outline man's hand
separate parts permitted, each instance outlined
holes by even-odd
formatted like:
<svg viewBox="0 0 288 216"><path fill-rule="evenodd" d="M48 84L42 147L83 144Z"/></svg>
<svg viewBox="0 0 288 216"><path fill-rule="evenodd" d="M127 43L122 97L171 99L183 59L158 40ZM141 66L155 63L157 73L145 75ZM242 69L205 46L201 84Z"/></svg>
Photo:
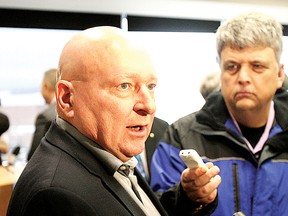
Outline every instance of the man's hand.
<svg viewBox="0 0 288 216"><path fill-rule="evenodd" d="M198 202L204 204L208 204L212 202L213 202L217 195L217 189L221 182L221 177L218 175L220 171L219 167L218 167L212 164L214 163L209 162L204 165L194 169L190 169L188 168L183 171L181 177L181 184L189 199L190 199L195 202Z"/></svg>

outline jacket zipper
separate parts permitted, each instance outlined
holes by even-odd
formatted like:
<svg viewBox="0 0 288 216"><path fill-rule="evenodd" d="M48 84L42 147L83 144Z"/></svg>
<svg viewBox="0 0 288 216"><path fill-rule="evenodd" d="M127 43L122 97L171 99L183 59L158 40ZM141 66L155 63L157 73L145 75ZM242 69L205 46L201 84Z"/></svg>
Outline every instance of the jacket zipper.
<svg viewBox="0 0 288 216"><path fill-rule="evenodd" d="M233 172L233 184L234 200L234 210L235 212L239 212L241 211L240 200L240 196L239 183L238 168L236 163L235 162L232 166Z"/></svg>

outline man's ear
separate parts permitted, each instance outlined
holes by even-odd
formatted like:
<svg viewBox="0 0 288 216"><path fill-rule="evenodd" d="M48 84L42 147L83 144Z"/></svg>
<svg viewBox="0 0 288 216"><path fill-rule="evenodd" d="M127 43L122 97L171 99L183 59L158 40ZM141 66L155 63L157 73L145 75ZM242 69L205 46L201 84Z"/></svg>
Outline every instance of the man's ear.
<svg viewBox="0 0 288 216"><path fill-rule="evenodd" d="M277 80L278 78L278 88L281 88L284 82L286 74L285 74L284 70L284 66L282 63L279 68L278 75Z"/></svg>
<svg viewBox="0 0 288 216"><path fill-rule="evenodd" d="M73 93L72 95L73 86L71 82L65 80L61 80L57 83L56 90L56 95L58 106L58 111L60 111L60 115L65 115L62 117L68 118L72 118L74 117L73 102Z"/></svg>

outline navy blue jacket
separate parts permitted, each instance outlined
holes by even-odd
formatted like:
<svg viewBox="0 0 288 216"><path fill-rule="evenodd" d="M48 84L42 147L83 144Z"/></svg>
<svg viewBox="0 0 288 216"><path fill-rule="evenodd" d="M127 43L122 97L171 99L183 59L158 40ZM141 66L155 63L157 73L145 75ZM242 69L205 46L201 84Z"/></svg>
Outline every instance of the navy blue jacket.
<svg viewBox="0 0 288 216"><path fill-rule="evenodd" d="M244 212L247 216L271 216L288 215L288 130L288 93L281 89L277 93L274 99L275 117L275 121L269 137L260 156L258 161L249 150L242 137L237 134L233 128L233 122L231 125L230 117L226 107L221 93L215 93L208 98L206 103L201 110L180 119L171 125L161 140L152 158L151 170L152 174L151 179L151 186L154 191L164 191L180 180L180 176L182 172L186 167L178 156L181 149L187 149L191 148L195 149L206 162L211 161L220 168L220 174L222 181L218 191L218 206L212 215L223 216L232 216L234 212L240 211Z"/></svg>

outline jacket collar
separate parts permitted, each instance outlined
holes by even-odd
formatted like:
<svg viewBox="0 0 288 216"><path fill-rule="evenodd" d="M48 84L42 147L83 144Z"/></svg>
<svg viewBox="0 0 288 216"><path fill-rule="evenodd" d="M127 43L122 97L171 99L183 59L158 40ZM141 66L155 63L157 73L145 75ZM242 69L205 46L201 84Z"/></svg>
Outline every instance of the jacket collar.
<svg viewBox="0 0 288 216"><path fill-rule="evenodd" d="M55 146L66 153L72 157L85 169L92 174L102 179L103 184L107 187L112 194L119 199L122 204L127 207L127 211L131 212L131 215L145 215L144 213L134 200L131 198L125 190L117 181L107 170L99 160L74 138L58 126L54 120L46 135L46 138L49 143L50 144Z"/></svg>
<svg viewBox="0 0 288 216"><path fill-rule="evenodd" d="M56 121L53 121L49 130L46 135L46 139L50 144L55 146L71 156L80 164L84 167L82 168L85 169L92 174L102 179L103 184L105 184L111 193L120 200L126 206L127 210L131 212L132 215L142 216L146 215L144 213L134 200L128 194L125 190L117 181L113 176L114 172L109 171L103 162L102 162L86 148L81 144L72 136L57 125ZM162 216L167 214L160 203L157 198L151 190L149 186L139 173L136 171L135 173L139 181L139 184L146 193Z"/></svg>
<svg viewBox="0 0 288 216"><path fill-rule="evenodd" d="M199 122L204 123L209 125L215 129L221 129L226 122L229 117L229 113L226 106L224 99L220 91L211 94L208 98L202 109L197 113L196 117ZM275 106L275 115L276 121L282 129L288 129L288 93L285 89L281 88L276 93L273 99Z"/></svg>
<svg viewBox="0 0 288 216"><path fill-rule="evenodd" d="M275 115L276 123L274 124L278 129L278 133L276 137L272 136L267 144L273 148L277 151L288 151L288 132L287 134L288 126L288 92L282 88L277 90L273 98L275 111ZM196 118L199 123L209 126L217 131L226 130L225 124L230 117L221 92L217 92L210 95L202 109L196 114ZM232 134L236 139L237 137L233 133ZM279 134L279 128L281 132Z"/></svg>

